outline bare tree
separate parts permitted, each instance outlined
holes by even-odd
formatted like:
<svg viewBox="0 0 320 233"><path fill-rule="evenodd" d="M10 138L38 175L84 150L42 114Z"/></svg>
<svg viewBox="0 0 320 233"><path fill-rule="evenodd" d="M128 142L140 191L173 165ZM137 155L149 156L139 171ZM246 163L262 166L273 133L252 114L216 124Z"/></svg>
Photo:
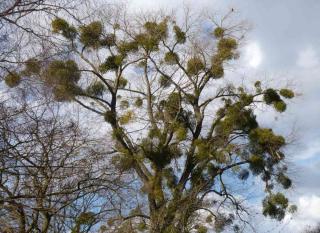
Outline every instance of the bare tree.
<svg viewBox="0 0 320 233"><path fill-rule="evenodd" d="M42 26L47 19L59 13L64 12L64 14L70 14L71 10L74 14L76 11L76 6L82 2L80 1L52 0L7 0L0 2L0 46L1 50L0 55L0 77L2 76L17 64L20 64L25 62L31 57L39 56L39 51L48 40L46 31Z"/></svg>
<svg viewBox="0 0 320 233"><path fill-rule="evenodd" d="M79 229L73 232L85 232L98 222L106 214L115 208L108 202L117 196L120 191L122 181L108 165L108 152L104 151L97 141L89 139L79 128L77 122L62 117L57 106L49 103L45 106L25 105L11 107L3 103L0 106L0 164L0 226L1 232L17 232L21 233L34 232L66 232L70 229ZM103 195L104 201L100 200Z"/></svg>

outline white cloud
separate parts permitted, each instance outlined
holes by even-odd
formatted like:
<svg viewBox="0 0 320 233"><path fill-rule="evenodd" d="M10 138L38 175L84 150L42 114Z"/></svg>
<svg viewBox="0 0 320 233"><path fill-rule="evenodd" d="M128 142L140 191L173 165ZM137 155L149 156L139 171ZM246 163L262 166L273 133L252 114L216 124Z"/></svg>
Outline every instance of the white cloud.
<svg viewBox="0 0 320 233"><path fill-rule="evenodd" d="M311 47L308 47L299 52L297 61L297 65L303 68L313 68L319 66L319 59L317 54L315 50Z"/></svg>
<svg viewBox="0 0 320 233"><path fill-rule="evenodd" d="M244 49L244 64L252 68L258 68L262 62L263 58L263 54L260 46L258 42L250 42Z"/></svg>
<svg viewBox="0 0 320 233"><path fill-rule="evenodd" d="M288 224L288 226L286 230L289 232L300 232L307 228L308 226L313 227L319 223L320 221L320 196L313 195L311 196L301 196L298 200L298 212L292 216L288 215L285 219L284 221Z"/></svg>

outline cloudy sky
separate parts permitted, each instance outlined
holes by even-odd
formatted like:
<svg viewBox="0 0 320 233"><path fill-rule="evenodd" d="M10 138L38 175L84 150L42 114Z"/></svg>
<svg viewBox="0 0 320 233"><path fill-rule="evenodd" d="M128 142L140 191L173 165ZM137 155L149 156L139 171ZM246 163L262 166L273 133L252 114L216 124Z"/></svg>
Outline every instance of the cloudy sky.
<svg viewBox="0 0 320 233"><path fill-rule="evenodd" d="M314 0L268 0L191 0L187 1L177 0L128 0L132 8L137 9L174 8L178 9L185 1L191 8L206 9L214 13L219 12L221 13L233 8L238 12L241 18L246 19L252 26L252 30L248 33L246 45L242 48L242 58L239 62L239 68L228 75L243 77L250 79L269 79L276 83L288 84L301 95L291 103L286 113L280 116L271 114L261 114L260 119L265 124L275 128L285 134L294 139L288 149L288 163L291 167L290 172L294 182L294 189L288 193L300 210L293 216L288 216L279 226L270 221L265 220L258 232L299 232L307 225L312 225L320 221L320 109L319 105L320 93L320 0Z"/></svg>

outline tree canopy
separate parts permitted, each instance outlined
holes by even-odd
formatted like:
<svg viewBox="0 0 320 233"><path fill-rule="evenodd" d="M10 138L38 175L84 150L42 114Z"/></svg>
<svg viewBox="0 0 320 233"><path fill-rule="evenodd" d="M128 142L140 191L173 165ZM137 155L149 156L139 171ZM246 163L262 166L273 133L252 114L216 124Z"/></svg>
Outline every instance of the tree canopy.
<svg viewBox="0 0 320 233"><path fill-rule="evenodd" d="M230 24L228 20L232 12L221 21L208 17L186 13L183 17L152 12L141 17L129 14L114 6L110 6L110 13L107 18L98 14L84 21L76 21L69 17L60 16L53 18L50 26L52 33L51 41L66 54L53 56L50 60L42 61L31 57L25 65L9 72L5 78L5 84L13 88L28 80L36 80L52 91L56 101L76 103L99 116L109 128L113 141L112 146L116 152L112 156L112 163L119 171L131 174L138 179L131 185L138 190L134 195L137 200L129 207L124 208L125 214L114 214L106 226L100 226L103 231L129 232L144 231L158 233L191 232L207 232L207 227L211 225L218 233L228 225L239 231L238 223L247 212L244 204L232 187L232 183L243 182L251 176L260 178L264 185L265 197L262 202L262 212L265 216L281 221L287 212L294 208L284 194L291 186L292 182L286 173L285 154L286 139L269 128L265 127L258 122L256 108L265 105L269 110L281 113L286 110L288 100L295 96L293 91L286 88L265 86L262 79L253 84L225 79L228 67L235 66L240 55L239 51L245 31L241 24Z"/></svg>

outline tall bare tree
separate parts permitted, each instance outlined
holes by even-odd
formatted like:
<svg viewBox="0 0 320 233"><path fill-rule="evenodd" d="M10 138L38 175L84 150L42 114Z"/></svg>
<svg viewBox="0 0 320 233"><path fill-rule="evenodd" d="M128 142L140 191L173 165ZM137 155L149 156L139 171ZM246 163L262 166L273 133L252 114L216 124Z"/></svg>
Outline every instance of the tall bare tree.
<svg viewBox="0 0 320 233"><path fill-rule="evenodd" d="M76 232L87 232L104 216L115 208L110 203L114 196L118 198L122 182L121 177L108 166L107 157L108 152L103 150L96 140L90 139L79 129L77 122L62 116L56 104L32 105L9 106L3 102L0 106L0 211L0 226L1 232L13 233L42 232L66 232L72 229ZM103 196L105 200L99 200Z"/></svg>

